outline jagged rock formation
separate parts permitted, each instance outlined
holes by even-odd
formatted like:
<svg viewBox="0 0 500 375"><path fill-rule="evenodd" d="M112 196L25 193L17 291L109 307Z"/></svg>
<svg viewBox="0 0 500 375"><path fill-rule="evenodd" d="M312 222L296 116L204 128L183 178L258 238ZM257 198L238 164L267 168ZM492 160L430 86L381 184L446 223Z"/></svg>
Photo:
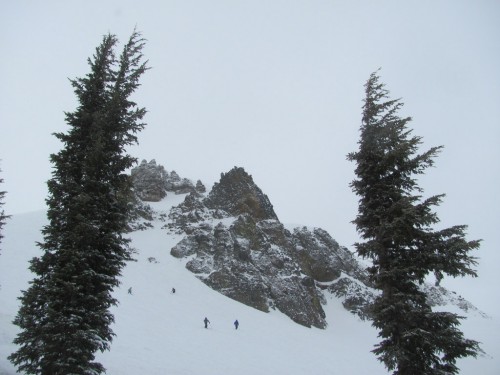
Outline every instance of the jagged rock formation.
<svg viewBox="0 0 500 375"><path fill-rule="evenodd" d="M171 249L171 256L187 259L186 267L205 283L226 296L265 312L276 308L303 326L323 328L327 325L323 307L329 295L341 299L345 308L362 319L370 319L370 307L379 292L370 285L368 274L348 249L339 245L324 229L302 227L289 230L280 222L268 198L243 169L236 167L224 174L207 195L203 194L205 189L199 180L195 188L191 183L190 189L179 189L181 180L174 171L170 175L153 161L142 163L144 170L156 170L156 175L169 176L164 178L149 178L147 173L141 174L151 181L169 181L164 190L189 192L182 203L170 210L165 228L185 237ZM424 286L433 305L439 305L444 300L451 301L453 296L443 288ZM475 308L464 300L455 299L455 304L466 311ZM141 191L155 190L144 186Z"/></svg>
<svg viewBox="0 0 500 375"><path fill-rule="evenodd" d="M302 275L297 263L290 257L294 249L293 236L276 220L267 220L255 221L249 214L243 214L227 225L220 221L215 227L208 225L199 227L172 249L171 254L177 257L196 256L185 265L209 286L225 295L262 311L269 311L269 308L277 308L296 322L307 326L326 327L325 315L321 306L322 296L315 287L312 278Z"/></svg>
<svg viewBox="0 0 500 375"><path fill-rule="evenodd" d="M172 255L179 258L192 257L185 266L208 285L225 295L262 311L268 311L272 308L280 310L294 321L305 326L323 328L327 325L322 305L326 302L322 290L330 290L339 296L347 296L350 290L335 288L334 280L340 280L347 276L366 281L367 275L347 249L339 246L326 231L319 229L296 228L292 233L280 223L269 200L256 185L244 169L236 167L227 173L221 175L220 183L216 183L206 198L198 194L189 194L183 203L173 208L170 214L170 229L187 234L171 251ZM363 311L358 305L351 301L353 311Z"/></svg>
<svg viewBox="0 0 500 375"><path fill-rule="evenodd" d="M429 284L423 284L420 289L427 294L427 301L431 307L441 306L445 306L449 304L452 304L458 307L463 311L468 313L473 312L478 314L485 318L488 318L488 316L462 297L454 292L450 291L445 288L441 286L437 286Z"/></svg>
<svg viewBox="0 0 500 375"><path fill-rule="evenodd" d="M269 219L276 220L278 219L268 198L253 181L252 177L245 172L243 168L234 167L232 170L225 174L221 174L220 182L215 184L204 203L208 208L225 210L230 216L236 216L242 214L248 214L256 220L262 220Z"/></svg>
<svg viewBox="0 0 500 375"><path fill-rule="evenodd" d="M145 160L142 161L140 165L130 170L135 192L141 200L155 202L159 201L166 196L165 181L167 177L167 173L163 166L157 165L154 159L149 162L149 163Z"/></svg>
<svg viewBox="0 0 500 375"><path fill-rule="evenodd" d="M149 202L157 202L166 197L168 191L177 194L183 194L191 192L205 192L205 186L198 180L195 187L191 180L184 178L180 178L178 174L174 171L168 173L163 166L157 165L154 159L149 162L144 160L136 167L131 170L131 175L135 192L141 200Z"/></svg>

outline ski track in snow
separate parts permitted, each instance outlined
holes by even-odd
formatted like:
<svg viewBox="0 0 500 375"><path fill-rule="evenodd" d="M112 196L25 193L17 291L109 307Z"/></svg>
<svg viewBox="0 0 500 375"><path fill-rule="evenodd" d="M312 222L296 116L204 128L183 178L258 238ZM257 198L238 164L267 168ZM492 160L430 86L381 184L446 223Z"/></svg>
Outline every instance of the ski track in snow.
<svg viewBox="0 0 500 375"><path fill-rule="evenodd" d="M388 373L370 351L378 341L376 330L367 322L363 322L343 308L339 300L329 297L325 309L329 326L324 330L299 326L278 311L264 313L234 301L209 288L184 267L186 259L179 260L170 255L170 250L182 237L160 228L166 223L156 221L154 229L131 233L132 245L138 252L135 256L137 262L130 262L124 270L121 280L122 285L113 292L120 304L111 310L115 316L114 331L116 335L109 352L97 353L97 360L105 366L108 375L199 375L216 375L220 374L243 375L267 374L280 375L300 375L304 374L325 375L368 374L375 375ZM40 231L46 222L44 211L13 216L6 224L3 242L0 247L0 375L15 375L15 369L6 357L16 349L12 342L19 329L11 323L20 305L17 298L33 277L27 269L29 259L41 253L34 243L42 239ZM486 353L476 359L468 358L458 361L462 375L500 375L500 325L498 316L488 319L472 314L461 325L466 337L480 341ZM166 211L183 200L185 195L170 194L165 200L151 205L155 210ZM209 329L205 329L203 323L205 315L210 321ZM235 331L233 323L237 318L241 326ZM175 286L176 294L170 293ZM127 293L131 286L132 294Z"/></svg>

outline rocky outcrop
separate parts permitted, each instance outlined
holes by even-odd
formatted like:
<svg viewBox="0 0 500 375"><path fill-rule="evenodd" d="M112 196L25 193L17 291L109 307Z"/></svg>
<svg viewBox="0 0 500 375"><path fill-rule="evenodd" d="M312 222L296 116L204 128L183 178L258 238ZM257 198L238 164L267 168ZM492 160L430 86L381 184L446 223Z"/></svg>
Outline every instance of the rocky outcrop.
<svg viewBox="0 0 500 375"><path fill-rule="evenodd" d="M280 222L267 196L257 187L252 178L243 168L236 167L224 174L208 194L204 194L205 187L199 180L194 187L188 179L182 179L174 172L169 173L152 161L148 163L144 161L141 165L150 172L149 176L156 174L163 176L165 191L188 193L182 203L172 208L168 214L159 215L160 219L167 222L163 227L183 238L169 251L173 257L186 259L186 268L212 288L233 299L264 312L276 309L290 317L294 322L309 327L325 328L327 323L323 306L330 297L339 298L346 309L362 319L370 319L372 303L380 293L372 287L367 272L348 249L341 246L324 229L300 227L289 230ZM476 309L464 299L458 298L443 288L423 285L424 291L433 307L450 302L467 312ZM154 185L162 178L148 178ZM141 218L151 213L143 209ZM153 191L156 189L144 187L141 191Z"/></svg>
<svg viewBox="0 0 500 375"><path fill-rule="evenodd" d="M375 299L379 292L368 285L348 275L343 274L333 282L326 285L325 284L317 283L318 287L325 290L341 300L343 307L363 320L370 319L371 317L371 307Z"/></svg>
<svg viewBox="0 0 500 375"><path fill-rule="evenodd" d="M348 274L364 283L368 283L368 278L365 270L361 268L351 252L346 248L339 245L325 230L318 228L309 229L304 227L295 229L294 234L297 258L303 272L315 280L322 282L327 282L332 281L340 277L342 272Z"/></svg>
<svg viewBox="0 0 500 375"><path fill-rule="evenodd" d="M245 172L243 168L234 167L232 170L225 174L221 174L220 182L214 185L207 198L204 203L207 207L226 211L229 215L234 216L242 214L248 214L257 220L273 219L278 220L273 208L268 198L254 182L251 176Z"/></svg>
<svg viewBox="0 0 500 375"><path fill-rule="evenodd" d="M167 178L168 174L162 165L157 165L154 159L149 162L143 160L140 165L132 169L131 173L134 189L139 198L144 201L155 202L159 201L166 196L165 182Z"/></svg>
<svg viewBox="0 0 500 375"><path fill-rule="evenodd" d="M131 176L135 192L140 199L147 202L157 202L164 198L168 192L172 192L176 194L184 194L192 192L204 193L207 189L199 179L195 186L192 181L186 178L181 178L175 171L169 172L161 165L157 164L154 159L149 162L144 160L136 167L131 170Z"/></svg>
<svg viewBox="0 0 500 375"><path fill-rule="evenodd" d="M243 214L227 225L221 221L215 227L201 226L194 230L171 250L171 254L176 257L194 256L185 266L212 288L231 298L265 312L272 308L276 308L286 314L294 321L302 325L322 328L326 326L325 314L322 308L322 293L315 287L314 280L302 274L299 265L292 257L294 250L294 237L276 220L266 220L256 221L248 214Z"/></svg>
<svg viewBox="0 0 500 375"><path fill-rule="evenodd" d="M206 198L199 194L189 194L181 204L171 210L169 217L171 221L169 228L178 233L182 232L187 235L170 251L172 255L179 258L189 257L186 267L209 286L227 296L262 311L277 309L287 315L294 321L305 326L322 328L326 326L325 313L322 306L325 302L324 292L330 292L345 298L354 314L363 311L362 301L352 301L348 297L349 290L334 289L331 283L345 276L367 280L366 273L346 248L340 246L326 231L320 229L296 228L292 233L280 223L269 200L255 184L250 176L242 168L235 168L221 176L220 182L216 183Z"/></svg>
<svg viewBox="0 0 500 375"><path fill-rule="evenodd" d="M192 181L186 178L182 178L174 171L166 176L165 183L165 190L173 192L176 194L184 194L192 192L196 192L196 188L193 184Z"/></svg>
<svg viewBox="0 0 500 375"><path fill-rule="evenodd" d="M454 305L458 307L463 311L467 313L474 313L486 318L489 318L485 313L481 311L471 303L463 298L463 297L441 286L437 286L429 284L423 284L419 288L427 295L427 301L431 307L445 306L450 304Z"/></svg>

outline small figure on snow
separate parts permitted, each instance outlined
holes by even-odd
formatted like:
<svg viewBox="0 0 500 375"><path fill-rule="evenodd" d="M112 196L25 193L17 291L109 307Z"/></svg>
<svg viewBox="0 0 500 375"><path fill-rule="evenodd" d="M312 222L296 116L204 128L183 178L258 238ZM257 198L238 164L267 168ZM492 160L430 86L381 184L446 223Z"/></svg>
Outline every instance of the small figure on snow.
<svg viewBox="0 0 500 375"><path fill-rule="evenodd" d="M175 294L176 291L175 288L172 288L171 292L173 293L171 294Z"/></svg>
<svg viewBox="0 0 500 375"><path fill-rule="evenodd" d="M206 328L208 328L208 324L211 322L206 318L208 317L205 317L204 322L205 329Z"/></svg>
<svg viewBox="0 0 500 375"><path fill-rule="evenodd" d="M238 328L239 324L238 320L235 320L234 324L236 331Z"/></svg>
<svg viewBox="0 0 500 375"><path fill-rule="evenodd" d="M128 294L131 294L132 296L132 288L131 286L128 290Z"/></svg>

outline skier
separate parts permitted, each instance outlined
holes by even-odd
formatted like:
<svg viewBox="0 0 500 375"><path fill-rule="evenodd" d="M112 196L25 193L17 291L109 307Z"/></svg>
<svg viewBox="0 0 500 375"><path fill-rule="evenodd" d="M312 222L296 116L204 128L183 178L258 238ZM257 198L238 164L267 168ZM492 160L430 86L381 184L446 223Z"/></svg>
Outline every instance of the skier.
<svg viewBox="0 0 500 375"><path fill-rule="evenodd" d="M207 325L211 322L206 318L208 317L205 317L204 322L205 328L209 328L208 327Z"/></svg>
<svg viewBox="0 0 500 375"><path fill-rule="evenodd" d="M235 320L234 324L236 331L238 328L239 324L238 320Z"/></svg>
<svg viewBox="0 0 500 375"><path fill-rule="evenodd" d="M172 288L172 292L171 290L172 294L175 294L176 291L175 288Z"/></svg>
<svg viewBox="0 0 500 375"><path fill-rule="evenodd" d="M131 294L132 296L132 288L131 286L128 290L128 294Z"/></svg>

